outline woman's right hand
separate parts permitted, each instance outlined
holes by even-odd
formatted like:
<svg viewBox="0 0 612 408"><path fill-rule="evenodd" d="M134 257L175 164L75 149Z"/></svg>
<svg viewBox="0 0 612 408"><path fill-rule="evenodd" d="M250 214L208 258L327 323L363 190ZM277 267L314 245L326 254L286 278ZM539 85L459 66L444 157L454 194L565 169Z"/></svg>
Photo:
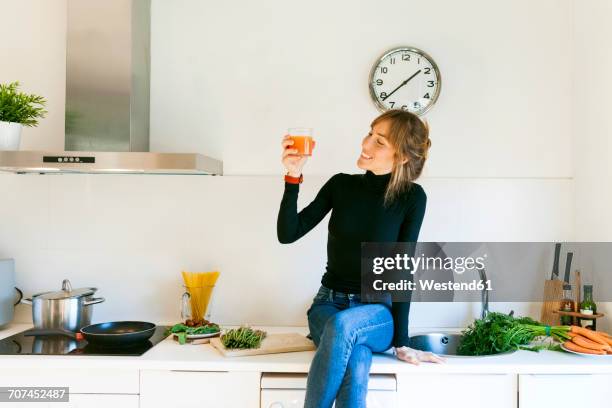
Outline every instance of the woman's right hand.
<svg viewBox="0 0 612 408"><path fill-rule="evenodd" d="M433 353L414 349L406 346L400 347L394 347L394 353L398 359L418 366L421 362L444 363L445 359Z"/></svg>
<svg viewBox="0 0 612 408"><path fill-rule="evenodd" d="M287 170L289 175L293 177L298 177L302 174L302 170L309 156L302 156L296 154L298 150L291 147L294 142L289 135L285 135L283 139L281 144L283 148L282 159L282 163ZM313 144L313 150L314 148L314 142Z"/></svg>

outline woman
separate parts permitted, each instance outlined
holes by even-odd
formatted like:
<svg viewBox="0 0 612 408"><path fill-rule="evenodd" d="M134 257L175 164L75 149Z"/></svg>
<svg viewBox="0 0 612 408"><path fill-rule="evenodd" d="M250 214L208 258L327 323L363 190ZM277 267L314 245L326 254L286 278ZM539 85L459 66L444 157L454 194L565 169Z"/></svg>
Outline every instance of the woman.
<svg viewBox="0 0 612 408"><path fill-rule="evenodd" d="M421 361L442 362L441 358L431 353L425 353L408 347L408 317L410 302L361 303L360 267L361 242L413 242L417 240L426 207L426 195L421 186L413 182L421 174L430 144L428 128L415 114L399 110L389 110L378 117L371 123L371 130L362 141L362 151L356 165L366 174L336 174L327 181L310 204L298 213L297 200L302 169L307 160L307 156L296 156L297 150L291 148L293 141L286 135L282 142L282 162L288 172L285 178L285 188L279 211L277 225L278 240L282 243L294 242L312 229L331 211L327 247L328 261L322 284L307 313L310 333L317 347L308 377L305 407L331 407L335 399L337 408L348 407L365 407L368 380L373 352L384 352L392 346L398 359L415 364Z"/></svg>

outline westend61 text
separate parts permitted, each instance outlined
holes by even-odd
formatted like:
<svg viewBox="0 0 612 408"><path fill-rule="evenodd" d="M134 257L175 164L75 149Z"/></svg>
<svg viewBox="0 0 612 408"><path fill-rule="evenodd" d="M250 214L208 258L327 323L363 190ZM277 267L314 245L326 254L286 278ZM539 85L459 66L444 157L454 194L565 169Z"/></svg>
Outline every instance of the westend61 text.
<svg viewBox="0 0 612 408"><path fill-rule="evenodd" d="M491 280L481 281L483 280L474 280L470 282L455 282L451 281L443 282L437 282L433 280L418 280L420 290L425 291L481 291L485 289L489 291L493 290L492 287ZM385 282L382 280L375 280L373 283L373 289L377 291L413 291L417 289L417 283L409 280L402 280L395 282Z"/></svg>

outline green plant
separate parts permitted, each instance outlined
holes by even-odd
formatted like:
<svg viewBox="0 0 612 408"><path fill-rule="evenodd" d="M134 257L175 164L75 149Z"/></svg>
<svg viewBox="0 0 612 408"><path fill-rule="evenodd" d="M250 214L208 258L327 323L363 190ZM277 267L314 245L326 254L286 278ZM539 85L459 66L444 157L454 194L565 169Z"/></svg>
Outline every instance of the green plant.
<svg viewBox="0 0 612 408"><path fill-rule="evenodd" d="M19 123L25 126L38 126L38 118L43 118L47 112L44 108L46 101L43 97L37 95L18 92L19 82L14 82L9 84L0 84L0 121Z"/></svg>
<svg viewBox="0 0 612 408"><path fill-rule="evenodd" d="M463 332L458 349L458 354L472 356L496 354L519 349L535 351L542 349L558 349L558 346L528 346L537 336L551 336L558 341L563 341L568 338L569 326L546 326L528 317L515 317L501 313L492 312L484 319L477 319Z"/></svg>

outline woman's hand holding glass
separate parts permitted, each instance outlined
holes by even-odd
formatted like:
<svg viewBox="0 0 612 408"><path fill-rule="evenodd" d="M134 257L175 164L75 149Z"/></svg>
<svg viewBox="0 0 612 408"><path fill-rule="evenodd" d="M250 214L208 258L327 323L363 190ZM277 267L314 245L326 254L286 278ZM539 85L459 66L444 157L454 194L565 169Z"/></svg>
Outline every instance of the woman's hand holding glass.
<svg viewBox="0 0 612 408"><path fill-rule="evenodd" d="M281 144L283 149L282 156L282 163L287 170L289 176L298 177L302 174L302 170L309 156L303 155L298 154L298 149L292 148L294 142L289 135L285 135L283 139ZM313 145L313 150L316 144L313 140Z"/></svg>

